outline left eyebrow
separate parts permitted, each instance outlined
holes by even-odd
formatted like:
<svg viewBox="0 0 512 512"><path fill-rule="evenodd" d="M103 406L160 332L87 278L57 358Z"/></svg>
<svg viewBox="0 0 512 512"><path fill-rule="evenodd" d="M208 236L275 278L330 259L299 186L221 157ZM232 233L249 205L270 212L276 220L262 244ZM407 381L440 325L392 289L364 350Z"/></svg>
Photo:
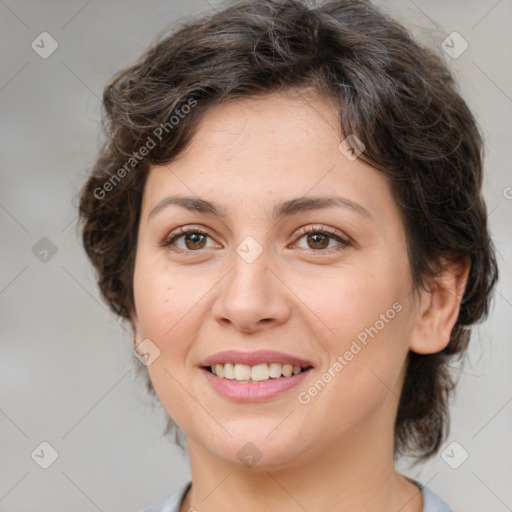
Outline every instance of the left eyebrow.
<svg viewBox="0 0 512 512"><path fill-rule="evenodd" d="M329 196L327 197L305 197L297 198L282 202L276 205L273 210L273 218L276 220L289 216L298 214L304 212L336 207L348 209L367 217L372 218L370 211L361 205L347 198L339 196ZM219 207L213 203L206 200L193 197L175 196L169 196L160 201L148 214L149 218L170 205L176 205L193 212L213 215L223 219L227 217L227 210Z"/></svg>
<svg viewBox="0 0 512 512"><path fill-rule="evenodd" d="M327 197L303 197L283 202L276 205L273 211L273 215L274 219L278 219L303 212L335 207L339 207L349 209L355 212L363 215L369 218L373 218L369 210L361 205L347 198L339 196L329 196Z"/></svg>

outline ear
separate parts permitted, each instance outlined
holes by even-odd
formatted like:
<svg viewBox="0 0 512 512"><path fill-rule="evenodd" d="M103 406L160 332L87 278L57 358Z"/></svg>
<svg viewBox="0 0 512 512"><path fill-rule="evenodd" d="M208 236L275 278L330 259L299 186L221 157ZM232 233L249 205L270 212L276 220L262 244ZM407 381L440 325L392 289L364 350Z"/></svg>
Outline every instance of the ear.
<svg viewBox="0 0 512 512"><path fill-rule="evenodd" d="M410 350L420 354L429 354L441 351L448 345L453 328L457 320L462 299L465 289L470 268L470 260L460 262L451 262L443 261L443 270L440 276L436 278L435 282L430 290L422 290L417 314L411 336L410 345Z"/></svg>

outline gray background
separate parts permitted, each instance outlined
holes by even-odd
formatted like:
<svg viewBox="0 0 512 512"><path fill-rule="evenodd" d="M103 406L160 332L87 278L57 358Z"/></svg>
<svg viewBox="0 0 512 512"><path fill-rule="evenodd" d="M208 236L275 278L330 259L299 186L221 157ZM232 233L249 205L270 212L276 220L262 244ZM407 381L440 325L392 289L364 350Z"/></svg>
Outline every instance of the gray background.
<svg viewBox="0 0 512 512"><path fill-rule="evenodd" d="M177 20L210 8L206 0L187 1L44 1L0 0L1 76L0 80L1 158L0 220L2 233L0 291L2 322L0 353L0 430L1 434L0 511L38 511L59 510L92 511L135 510L169 494L190 477L186 457L162 434L166 416L158 405L150 401L135 374L130 336L100 301L90 267L79 244L76 228L76 197L97 151L102 88L115 71L130 64L154 40L158 33ZM508 321L512 313L511 252L512 175L511 168L512 69L510 65L512 0L453 1L397 0L379 3L413 30L418 36L442 53L460 82L462 92L481 123L487 143L485 194L501 268L501 279L490 319L476 330L453 407L453 423L448 444L457 441L445 453L452 466L460 462L465 449L470 457L455 470L438 455L430 463L405 470L441 494L458 511L512 511L512 392L510 327ZM442 52L441 41L455 30L469 43L469 48L455 60ZM45 30L60 44L56 52L44 60L31 47L32 41ZM45 471L31 457L44 462L50 451L37 447L46 440L59 452L57 460ZM58 251L53 254L43 237L47 237Z"/></svg>

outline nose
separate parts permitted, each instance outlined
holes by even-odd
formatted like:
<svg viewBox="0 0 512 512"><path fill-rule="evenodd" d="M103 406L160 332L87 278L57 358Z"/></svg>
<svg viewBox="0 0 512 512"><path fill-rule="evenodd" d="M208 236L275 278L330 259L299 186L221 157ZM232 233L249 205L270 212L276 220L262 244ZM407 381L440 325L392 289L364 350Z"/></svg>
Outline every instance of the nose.
<svg viewBox="0 0 512 512"><path fill-rule="evenodd" d="M231 328L244 333L256 333L285 323L291 317L290 303L287 299L286 288L267 265L265 257L261 255L255 262L248 263L236 255L234 267L223 282L223 284L213 308L213 318L223 326Z"/></svg>

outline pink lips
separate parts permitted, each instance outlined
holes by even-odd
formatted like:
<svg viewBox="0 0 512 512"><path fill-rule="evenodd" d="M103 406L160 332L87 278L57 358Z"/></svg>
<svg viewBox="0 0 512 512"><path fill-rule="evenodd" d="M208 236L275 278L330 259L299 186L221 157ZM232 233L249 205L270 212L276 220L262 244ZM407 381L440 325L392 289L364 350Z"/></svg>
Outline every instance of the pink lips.
<svg viewBox="0 0 512 512"><path fill-rule="evenodd" d="M260 402L271 398L297 385L310 374L313 368L311 363L303 359L278 352L272 351L243 352L237 351L224 351L207 358L201 364L201 371L213 389L223 396L238 402ZM242 382L221 378L210 372L207 368L219 364L225 363L244 364L252 366L264 363L271 363L290 364L294 366L299 366L303 369L301 373L287 377L283 377L257 382Z"/></svg>
<svg viewBox="0 0 512 512"><path fill-rule="evenodd" d="M271 398L295 386L310 374L311 368L296 375L289 377L282 377L259 382L241 382L220 378L205 369L201 369L207 380L216 391L227 398L240 402L260 402Z"/></svg>

